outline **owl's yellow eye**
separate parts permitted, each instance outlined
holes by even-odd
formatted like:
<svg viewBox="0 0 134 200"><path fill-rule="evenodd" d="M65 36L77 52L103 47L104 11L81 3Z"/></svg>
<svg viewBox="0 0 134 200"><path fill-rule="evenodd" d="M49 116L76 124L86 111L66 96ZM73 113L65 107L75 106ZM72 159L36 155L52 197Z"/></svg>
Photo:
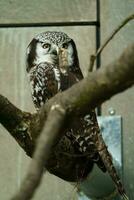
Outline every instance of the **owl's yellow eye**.
<svg viewBox="0 0 134 200"><path fill-rule="evenodd" d="M61 46L66 49L68 48L68 44L66 43L65 43Z"/></svg>
<svg viewBox="0 0 134 200"><path fill-rule="evenodd" d="M50 47L50 44L46 43L41 46L45 49Z"/></svg>

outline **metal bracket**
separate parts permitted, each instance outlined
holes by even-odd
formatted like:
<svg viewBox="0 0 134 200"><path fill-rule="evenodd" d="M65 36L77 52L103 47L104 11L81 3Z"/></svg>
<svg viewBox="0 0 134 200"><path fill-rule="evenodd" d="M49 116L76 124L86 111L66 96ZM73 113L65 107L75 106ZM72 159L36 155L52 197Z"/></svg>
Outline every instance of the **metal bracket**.
<svg viewBox="0 0 134 200"><path fill-rule="evenodd" d="M99 169L95 166L92 172L87 178L87 179L80 184L80 191L78 195L78 199L81 200L113 200L119 200L120 198L117 194L115 187L111 178L107 173L104 173ZM122 168L122 133L121 116L108 116L104 117L100 116L102 117L98 117L98 120L101 131L104 139L107 145L109 150L112 155L114 164L120 176L122 176L123 171Z"/></svg>

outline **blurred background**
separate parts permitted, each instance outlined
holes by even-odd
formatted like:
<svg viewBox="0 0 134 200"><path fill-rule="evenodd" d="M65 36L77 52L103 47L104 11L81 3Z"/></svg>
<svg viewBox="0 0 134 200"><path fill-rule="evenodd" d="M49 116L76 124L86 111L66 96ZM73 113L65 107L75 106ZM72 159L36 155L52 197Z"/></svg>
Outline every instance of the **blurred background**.
<svg viewBox="0 0 134 200"><path fill-rule="evenodd" d="M0 93L9 99L13 103L21 109L26 111L33 112L35 111L31 98L29 86L25 68L25 54L27 46L33 37L37 34L44 31L51 30L61 31L65 32L74 39L77 47L80 60L80 65L84 76L86 76L89 63L89 56L94 53L97 47L101 43L107 38L115 27L126 17L134 12L134 0L74 0L25 0L21 1L17 0L1 0L0 3ZM122 119L123 141L122 139L123 149L123 176L126 189L131 199L134 199L134 172L133 168L134 164L134 149L133 145L134 141L134 112L134 87L122 93L117 95L102 105L101 114L105 116L110 115L112 110L113 114L120 115ZM0 124L0 200L8 200L19 188L22 180L28 168L30 160L4 128ZM67 200L78 199L74 186L48 173L46 173L43 178L42 183L35 195L34 200ZM103 67L117 58L126 47L134 41L134 22L132 21L122 29L109 44L102 53L101 58L97 63L97 67ZM73 24L69 25L70 22L77 22ZM59 22L63 22L61 26L59 26Z"/></svg>

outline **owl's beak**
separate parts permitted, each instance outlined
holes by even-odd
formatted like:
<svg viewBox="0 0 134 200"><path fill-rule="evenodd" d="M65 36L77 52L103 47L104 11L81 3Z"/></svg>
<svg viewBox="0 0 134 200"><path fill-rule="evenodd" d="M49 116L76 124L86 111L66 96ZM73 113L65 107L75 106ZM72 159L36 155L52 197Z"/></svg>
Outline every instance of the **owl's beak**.
<svg viewBox="0 0 134 200"><path fill-rule="evenodd" d="M52 54L57 56L58 54L57 50L55 49L51 52Z"/></svg>
<svg viewBox="0 0 134 200"><path fill-rule="evenodd" d="M58 56L59 54L59 47L55 46L52 51L51 54L55 55L53 56Z"/></svg>

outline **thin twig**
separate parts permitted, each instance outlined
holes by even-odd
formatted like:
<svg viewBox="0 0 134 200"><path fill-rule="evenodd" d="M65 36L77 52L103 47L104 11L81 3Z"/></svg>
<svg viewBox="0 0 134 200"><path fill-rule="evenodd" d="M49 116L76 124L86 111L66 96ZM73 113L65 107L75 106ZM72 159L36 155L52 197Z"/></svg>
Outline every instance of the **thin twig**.
<svg viewBox="0 0 134 200"><path fill-rule="evenodd" d="M95 54L90 56L90 59L89 72L92 72L93 71L94 63L98 55L101 54L101 53L103 50L112 39L121 29L122 28L130 21L134 19L134 14L131 15L126 18L126 19L121 22L121 24L119 24L117 28L113 30L113 31L110 35L104 42L100 47Z"/></svg>
<svg viewBox="0 0 134 200"><path fill-rule="evenodd" d="M17 195L16 195L11 199L14 200L28 200L32 198L34 194L35 190L39 185L42 177L43 172L45 171L44 167L49 157L52 147L57 140L58 136L59 133L63 123L65 116L65 111L60 105L56 105L51 107L53 108L51 109L47 119L45 127L44 126L41 134L37 142L37 146L34 154L33 159L29 168L27 175L22 184L20 190Z"/></svg>

